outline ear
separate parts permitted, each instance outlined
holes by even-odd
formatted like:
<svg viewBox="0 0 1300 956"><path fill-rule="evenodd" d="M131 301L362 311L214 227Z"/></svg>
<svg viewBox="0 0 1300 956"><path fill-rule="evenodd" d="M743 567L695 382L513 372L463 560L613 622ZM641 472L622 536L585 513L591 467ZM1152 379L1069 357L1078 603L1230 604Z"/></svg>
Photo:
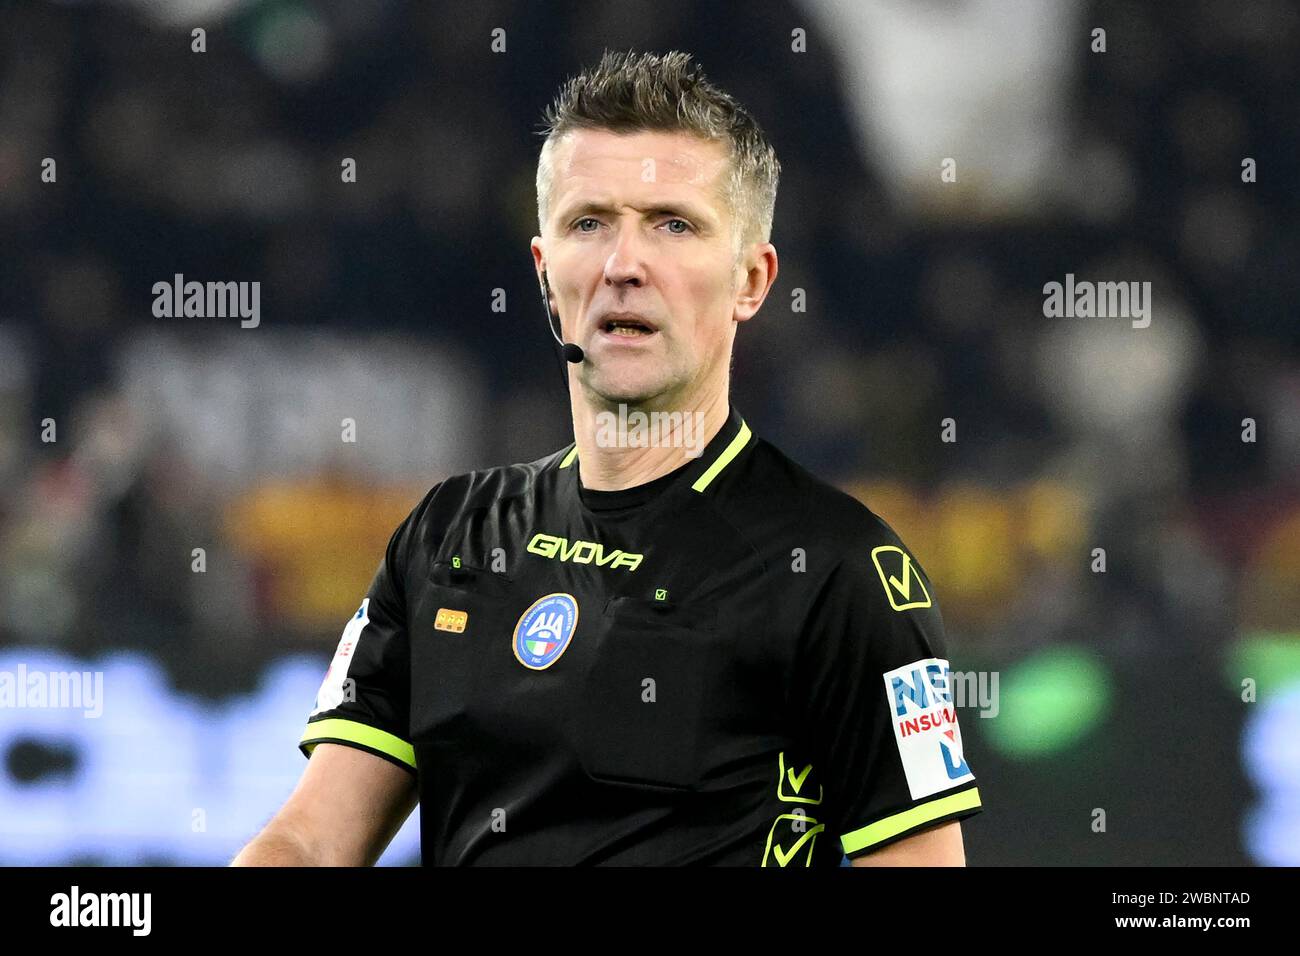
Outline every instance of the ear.
<svg viewBox="0 0 1300 956"><path fill-rule="evenodd" d="M545 254L545 249L544 242L540 236L534 236L530 243L530 250L534 263L534 268L538 275L540 281L546 270L547 264Z"/></svg>
<svg viewBox="0 0 1300 956"><path fill-rule="evenodd" d="M746 321L757 312L765 300L777 276L779 264L775 247L769 242L755 244L743 258L738 268L742 271L733 316L734 321Z"/></svg>
<svg viewBox="0 0 1300 956"><path fill-rule="evenodd" d="M541 237L534 236L530 244L530 248L534 261L534 266L542 293L546 301L547 308L553 311L552 296L547 275L544 245Z"/></svg>

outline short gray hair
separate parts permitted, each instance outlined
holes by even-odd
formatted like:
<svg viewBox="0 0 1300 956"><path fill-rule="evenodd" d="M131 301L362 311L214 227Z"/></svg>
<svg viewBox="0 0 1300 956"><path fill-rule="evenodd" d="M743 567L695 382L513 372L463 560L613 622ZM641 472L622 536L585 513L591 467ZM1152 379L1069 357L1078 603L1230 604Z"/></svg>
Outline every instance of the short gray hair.
<svg viewBox="0 0 1300 956"><path fill-rule="evenodd" d="M544 114L543 142L536 177L539 228L544 233L552 193L554 149L566 134L577 129L598 129L621 133L652 131L689 133L711 142L722 142L729 148L730 174L724 191L733 217L733 244L739 250L745 243L770 240L780 168L775 152L756 120L732 96L710 83L688 53L673 51L662 54L606 51L598 64L568 79Z"/></svg>

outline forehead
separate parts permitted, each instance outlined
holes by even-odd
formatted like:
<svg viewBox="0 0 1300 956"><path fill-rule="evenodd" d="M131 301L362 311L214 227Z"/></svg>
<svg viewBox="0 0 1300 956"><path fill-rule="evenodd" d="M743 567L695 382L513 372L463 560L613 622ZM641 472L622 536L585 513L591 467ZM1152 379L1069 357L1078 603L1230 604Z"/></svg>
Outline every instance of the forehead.
<svg viewBox="0 0 1300 956"><path fill-rule="evenodd" d="M579 129L566 134L556 146L553 161L554 176L553 187L557 206L565 202L590 198L589 193L606 193L625 198L654 196L692 198L720 206L724 197L728 164L727 148L723 142L708 141L688 133L651 131L616 133L605 130Z"/></svg>

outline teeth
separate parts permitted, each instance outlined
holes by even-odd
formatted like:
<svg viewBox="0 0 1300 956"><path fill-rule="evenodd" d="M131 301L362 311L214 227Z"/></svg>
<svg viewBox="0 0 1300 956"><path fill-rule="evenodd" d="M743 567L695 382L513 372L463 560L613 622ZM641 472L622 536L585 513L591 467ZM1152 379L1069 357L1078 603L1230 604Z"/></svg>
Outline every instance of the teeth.
<svg viewBox="0 0 1300 956"><path fill-rule="evenodd" d="M634 336L647 334L647 330L634 326L614 325L608 330L612 333L627 336Z"/></svg>

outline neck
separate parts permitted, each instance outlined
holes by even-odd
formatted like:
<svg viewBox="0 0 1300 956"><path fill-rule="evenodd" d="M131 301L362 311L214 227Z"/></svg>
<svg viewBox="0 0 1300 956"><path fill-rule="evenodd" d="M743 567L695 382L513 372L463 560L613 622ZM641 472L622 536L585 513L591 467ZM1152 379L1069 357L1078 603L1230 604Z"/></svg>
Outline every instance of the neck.
<svg viewBox="0 0 1300 956"><path fill-rule="evenodd" d="M724 387L699 396L693 401L677 404L669 411L652 403L628 404L589 401L580 386L571 389L571 403L581 482L586 489L606 491L621 490L650 482L698 458L704 447L721 430L729 415L728 390Z"/></svg>

